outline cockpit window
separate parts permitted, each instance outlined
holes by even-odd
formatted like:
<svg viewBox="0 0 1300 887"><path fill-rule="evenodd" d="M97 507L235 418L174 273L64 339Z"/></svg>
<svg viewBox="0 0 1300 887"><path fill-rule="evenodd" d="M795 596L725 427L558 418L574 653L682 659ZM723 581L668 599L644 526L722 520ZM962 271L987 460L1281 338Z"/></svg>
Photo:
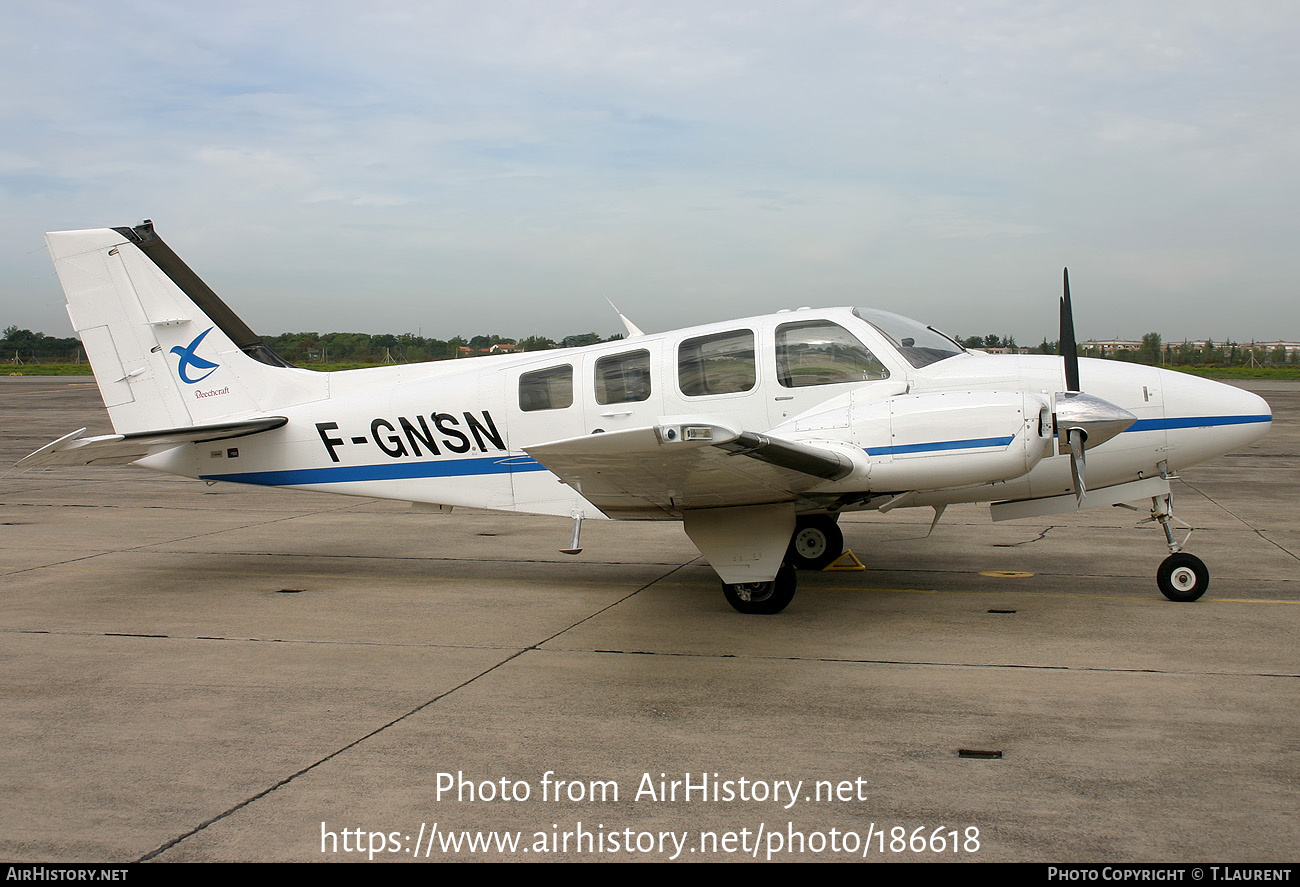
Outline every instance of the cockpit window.
<svg viewBox="0 0 1300 887"><path fill-rule="evenodd" d="M905 317L888 312L871 309L855 308L853 313L869 323L891 341L901 356L915 368L920 368L965 352L961 346L943 333Z"/></svg>
<svg viewBox="0 0 1300 887"><path fill-rule="evenodd" d="M776 330L776 361L778 380L783 387L792 388L884 379L888 377L888 371L868 349L847 330L837 324L823 319L803 322L782 324Z"/></svg>

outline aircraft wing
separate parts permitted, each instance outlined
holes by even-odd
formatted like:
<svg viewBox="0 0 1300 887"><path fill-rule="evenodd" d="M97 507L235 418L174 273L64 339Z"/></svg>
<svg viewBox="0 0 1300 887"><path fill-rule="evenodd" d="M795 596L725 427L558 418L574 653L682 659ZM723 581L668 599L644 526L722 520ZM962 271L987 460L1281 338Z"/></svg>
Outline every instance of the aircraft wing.
<svg viewBox="0 0 1300 887"><path fill-rule="evenodd" d="M831 449L707 423L686 423L638 428L583 436L525 447L525 451L608 516L626 519L678 517L688 509L793 501L823 482L841 479L854 471L851 456Z"/></svg>
<svg viewBox="0 0 1300 887"><path fill-rule="evenodd" d="M73 466L96 464L127 464L144 457L182 444L232 439L281 427L289 421L284 417L262 417L253 419L165 430L85 437L86 428L79 429L39 449L15 463L22 467Z"/></svg>

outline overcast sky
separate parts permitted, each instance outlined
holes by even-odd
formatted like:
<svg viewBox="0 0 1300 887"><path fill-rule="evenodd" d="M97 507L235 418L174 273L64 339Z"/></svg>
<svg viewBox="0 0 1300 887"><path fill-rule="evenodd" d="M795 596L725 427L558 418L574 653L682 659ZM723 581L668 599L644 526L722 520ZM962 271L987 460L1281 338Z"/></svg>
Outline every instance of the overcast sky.
<svg viewBox="0 0 1300 887"><path fill-rule="evenodd" d="M1300 143L1300 6L1292 2L668 2L215 2L43 2L4 4L1 32L0 324L70 335L42 232L155 222L160 235L259 333L310 330L525 336L620 330L606 297L649 332L803 305L872 305L916 317L955 334L1012 333L1023 345L1054 337L1061 266L1070 265L1079 337L1300 338L1295 281Z"/></svg>

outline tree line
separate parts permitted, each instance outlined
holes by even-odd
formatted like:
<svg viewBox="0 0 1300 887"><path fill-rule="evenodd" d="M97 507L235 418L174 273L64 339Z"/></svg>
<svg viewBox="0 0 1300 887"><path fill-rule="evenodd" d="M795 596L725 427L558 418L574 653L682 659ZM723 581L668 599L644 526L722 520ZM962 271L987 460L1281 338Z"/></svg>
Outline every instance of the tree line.
<svg viewBox="0 0 1300 887"><path fill-rule="evenodd" d="M307 367L314 363L355 363L359 364L406 363L450 359L491 353L494 346L515 353L594 344L624 338L621 334L603 338L594 332L574 334L557 341L540 335L517 339L495 335L455 336L449 339L429 338L410 333L388 334L296 332L263 338L268 346L291 363ZM1202 342L1164 343L1159 333L1145 333L1139 350L1101 350L1078 345L1079 357L1096 357L1161 366L1293 366L1300 363L1300 354L1278 347L1271 350L1254 344ZM0 339L0 358L6 363L77 363L85 360L79 339L54 337L9 325ZM1019 350L1013 336L989 334L957 339L966 348ZM1031 353L1059 354L1058 342L1045 339L1039 345L1030 349Z"/></svg>
<svg viewBox="0 0 1300 887"><path fill-rule="evenodd" d="M405 363L450 359L491 353L494 346L514 353L593 344L622 338L622 334L604 338L594 332L569 335L557 341L543 336L531 336L519 340L496 335L456 336L446 340L421 336L409 333L389 334L297 332L265 337L262 341L290 363L306 366L316 363L344 363L377 364L390 362ZM11 326L4 329L0 344L0 358L6 363L77 363L86 360L79 341L76 337L59 338Z"/></svg>
<svg viewBox="0 0 1300 887"><path fill-rule="evenodd" d="M1086 347L1085 343L1077 343L1077 356L1107 359L1158 366L1294 366L1300 363L1300 351L1287 352L1283 346L1270 348L1252 343L1236 343L1229 340L1219 344L1211 340L1179 343L1165 343L1158 332L1145 333L1137 350L1113 348ZM988 335L957 338L964 347L975 349L1006 349L1012 352L1020 351L1013 336ZM1060 353L1058 341L1044 338L1039 345L1028 349L1029 353L1056 355Z"/></svg>
<svg viewBox="0 0 1300 887"><path fill-rule="evenodd" d="M74 337L64 338L51 337L41 333L10 326L3 330L3 339L0 339L0 357L5 363L48 362L73 363L84 359L80 341Z"/></svg>

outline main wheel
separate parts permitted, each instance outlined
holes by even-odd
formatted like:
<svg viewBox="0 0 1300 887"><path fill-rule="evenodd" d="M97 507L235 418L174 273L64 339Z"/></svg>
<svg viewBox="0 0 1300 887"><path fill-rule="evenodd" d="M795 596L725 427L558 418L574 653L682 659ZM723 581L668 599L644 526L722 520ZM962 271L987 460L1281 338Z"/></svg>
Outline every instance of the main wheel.
<svg viewBox="0 0 1300 887"><path fill-rule="evenodd" d="M787 607L793 598L797 587L797 579L794 569L783 563L774 580L764 582L742 583L734 584L722 583L723 593L728 603L740 613L762 615L769 615L779 613Z"/></svg>
<svg viewBox="0 0 1300 887"><path fill-rule="evenodd" d="M834 518L826 515L816 515L798 519L786 556L786 561L797 569L810 570L821 570L833 563L843 552L843 536Z"/></svg>
<svg viewBox="0 0 1300 887"><path fill-rule="evenodd" d="M1210 576L1205 564L1196 556L1181 552L1171 555L1162 562L1157 573L1157 582L1161 591L1168 599L1178 602L1190 602L1199 599L1209 587Z"/></svg>

